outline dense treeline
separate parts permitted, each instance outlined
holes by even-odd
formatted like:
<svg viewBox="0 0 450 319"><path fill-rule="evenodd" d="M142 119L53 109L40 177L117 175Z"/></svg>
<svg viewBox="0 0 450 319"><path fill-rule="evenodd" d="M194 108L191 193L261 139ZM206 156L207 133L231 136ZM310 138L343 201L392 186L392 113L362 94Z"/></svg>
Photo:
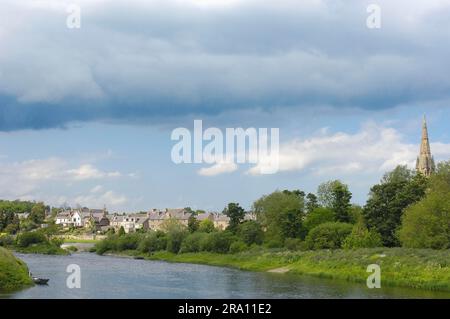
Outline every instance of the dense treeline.
<svg viewBox="0 0 450 319"><path fill-rule="evenodd" d="M37 228L40 224L44 222L46 216L45 213L49 208L43 204L45 203L39 202L22 201L16 200L14 201L0 200L0 233L15 234L21 230L26 231ZM20 219L18 214L28 214L27 218Z"/></svg>
<svg viewBox="0 0 450 319"><path fill-rule="evenodd" d="M253 203L252 211L256 216L256 220L244 220L245 210L236 203L229 203L223 213L230 217L229 227L224 232L216 229L210 220L197 221L193 213L187 227L173 220L166 223L163 230L143 233L125 234L123 230L111 235L96 246L97 252L135 250L141 253L151 253L164 250L174 253L199 252L235 253L261 245L271 248L286 248L292 250L336 249L340 248L351 249L355 248L388 247L402 246L416 248L428 248L441 249L450 248L450 161L438 164L436 173L428 179L403 165L384 175L379 184L371 188L368 200L364 208L351 203L352 195L347 185L337 180L324 183L319 186L316 194L295 190L276 191L257 200Z"/></svg>

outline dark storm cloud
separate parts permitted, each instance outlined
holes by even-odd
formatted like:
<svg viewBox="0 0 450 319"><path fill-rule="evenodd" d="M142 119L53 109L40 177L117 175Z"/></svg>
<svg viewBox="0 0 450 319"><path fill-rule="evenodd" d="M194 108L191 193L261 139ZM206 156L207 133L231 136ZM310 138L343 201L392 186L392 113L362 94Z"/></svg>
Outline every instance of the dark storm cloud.
<svg viewBox="0 0 450 319"><path fill-rule="evenodd" d="M65 28L66 4L60 1L47 1L39 6L30 1L17 4L13 1L6 2L0 15L0 130L59 127L74 121L159 121L189 114L210 115L238 109L254 109L270 110L276 107L302 107L329 106L333 107L388 108L403 104L448 99L450 84L449 75L450 36L449 5L438 1L381 1L382 27L379 31L365 28L367 1L235 1L229 6L198 6L202 1L173 1L81 1L82 27L78 31Z"/></svg>

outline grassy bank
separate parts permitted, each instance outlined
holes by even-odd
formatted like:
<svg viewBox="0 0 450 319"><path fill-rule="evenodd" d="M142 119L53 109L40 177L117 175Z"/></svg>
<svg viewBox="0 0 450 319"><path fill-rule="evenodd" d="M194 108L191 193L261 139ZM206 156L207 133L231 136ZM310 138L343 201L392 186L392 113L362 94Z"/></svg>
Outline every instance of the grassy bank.
<svg viewBox="0 0 450 319"><path fill-rule="evenodd" d="M32 285L32 281L28 274L28 269L25 263L17 258L9 251L1 247L0 248L0 291L10 291L19 289L28 286Z"/></svg>
<svg viewBox="0 0 450 319"><path fill-rule="evenodd" d="M16 246L12 248L18 252L26 254L35 254L56 255L66 255L70 254L70 252L57 246L58 245L43 243L38 243L40 244L35 244L25 247Z"/></svg>
<svg viewBox="0 0 450 319"><path fill-rule="evenodd" d="M147 259L175 262L194 263L237 268L242 270L259 271L279 270L281 272L288 272L292 274L307 275L365 283L369 274L366 270L369 264L380 264L382 285L416 288L432 290L450 291L450 250L413 249L397 248L373 248L371 249L341 250L323 250L298 252L284 251L280 252L264 250L249 251L233 254L220 254L207 252L176 254L165 252L157 252L150 255L140 254L135 251L127 251L126 254L142 256Z"/></svg>

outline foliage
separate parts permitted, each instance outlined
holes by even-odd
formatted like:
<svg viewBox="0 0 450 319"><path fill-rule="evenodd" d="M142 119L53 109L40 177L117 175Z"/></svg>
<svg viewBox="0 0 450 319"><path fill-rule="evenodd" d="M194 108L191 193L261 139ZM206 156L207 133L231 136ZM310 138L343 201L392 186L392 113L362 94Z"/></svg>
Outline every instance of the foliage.
<svg viewBox="0 0 450 319"><path fill-rule="evenodd" d="M198 230L200 223L198 219L193 215L191 215L188 220L188 229L190 233L192 233Z"/></svg>
<svg viewBox="0 0 450 319"><path fill-rule="evenodd" d="M306 208L306 212L310 213L311 212L317 208L319 207L318 200L317 196L316 195L312 193L308 193L306 196L306 202L305 206Z"/></svg>
<svg viewBox="0 0 450 319"><path fill-rule="evenodd" d="M401 223L401 217L404 209L418 201L424 196L427 185L427 181L422 175L410 170L405 166L399 166L384 176L380 183L372 187L370 193L369 198L363 210L363 215L369 229L375 229L381 236L383 241L383 245L390 247L399 245L396 233Z"/></svg>
<svg viewBox="0 0 450 319"><path fill-rule="evenodd" d="M27 286L32 285L32 281L28 273L28 269L25 263L16 257L6 249L0 247L0 292L7 291L15 290Z"/></svg>
<svg viewBox="0 0 450 319"><path fill-rule="evenodd" d="M287 238L284 243L285 247L289 250L305 250L306 246L305 242L299 238Z"/></svg>
<svg viewBox="0 0 450 319"><path fill-rule="evenodd" d="M276 191L272 193L264 196L257 200L253 205L253 210L256 214L258 220L265 229L266 227L266 237L268 241L277 242L282 244L285 238L303 237L304 231L302 224L304 203L303 197L293 192L284 192Z"/></svg>
<svg viewBox="0 0 450 319"><path fill-rule="evenodd" d="M338 180L333 180L320 184L318 188L318 198L320 203L325 207L332 209L335 215L336 220L340 222L350 222L350 209L351 205L350 202L352 195L347 186Z"/></svg>
<svg viewBox="0 0 450 319"><path fill-rule="evenodd" d="M309 231L314 228L321 224L328 222L334 222L335 220L335 215L333 211L331 209L323 207L319 207L317 208L316 208L312 211L308 213L305 219L304 225L307 231Z"/></svg>
<svg viewBox="0 0 450 319"><path fill-rule="evenodd" d="M260 224L256 221L251 220L247 221L246 221L239 225L237 233L238 237L246 244L249 245L256 244L260 245L263 241L263 238L264 234Z"/></svg>
<svg viewBox="0 0 450 319"><path fill-rule="evenodd" d="M353 227L352 232L349 236L345 238L342 247L348 249L361 248L365 248L382 247L382 241L381 236L377 233L375 229L369 231L361 218L360 221L356 223Z"/></svg>
<svg viewBox="0 0 450 319"><path fill-rule="evenodd" d="M239 225L243 220L245 216L245 210L237 203L229 203L227 207L223 210L223 214L229 217L229 222L228 229L235 234Z"/></svg>
<svg viewBox="0 0 450 319"><path fill-rule="evenodd" d="M232 233L229 231L222 231L218 232L214 232L209 234L209 237L207 242L205 243L204 250L212 252L221 253L227 253L229 250L234 238Z"/></svg>
<svg viewBox="0 0 450 319"><path fill-rule="evenodd" d="M205 219L201 221L199 225L198 231L201 232L209 233L215 231L214 222L209 219Z"/></svg>
<svg viewBox="0 0 450 319"><path fill-rule="evenodd" d="M244 251L248 249L248 247L246 243L240 240L236 241L234 241L230 246L229 252L235 254L235 253L239 253Z"/></svg>
<svg viewBox="0 0 450 319"><path fill-rule="evenodd" d="M17 236L17 246L20 247L24 248L29 246L33 244L44 243L48 242L47 237L40 231L34 231L32 232L26 232L21 234Z"/></svg>
<svg viewBox="0 0 450 319"><path fill-rule="evenodd" d="M161 231L152 231L148 233L144 237L139 244L138 249L140 252L147 253L151 253L162 250L165 250L167 246L167 238L166 234Z"/></svg>
<svg viewBox="0 0 450 319"><path fill-rule="evenodd" d="M181 246L180 252L184 253L189 252L199 252L203 250L210 236L206 233L198 232L190 234L183 240L183 242Z"/></svg>
<svg viewBox="0 0 450 319"><path fill-rule="evenodd" d="M31 212L28 218L33 222L36 224L40 224L44 222L45 218L45 215L46 207L43 202L38 202L40 203L37 203L32 207Z"/></svg>
<svg viewBox="0 0 450 319"><path fill-rule="evenodd" d="M344 240L352 231L352 225L347 223L335 222L327 222L316 227L311 230L308 234L305 241L308 248L313 249L336 249L341 248L342 244Z"/></svg>
<svg viewBox="0 0 450 319"><path fill-rule="evenodd" d="M443 249L450 248L450 162L440 163L437 168L437 172L429 178L429 189L423 199L415 204L407 208L402 218L402 225L398 233L402 245L406 247Z"/></svg>

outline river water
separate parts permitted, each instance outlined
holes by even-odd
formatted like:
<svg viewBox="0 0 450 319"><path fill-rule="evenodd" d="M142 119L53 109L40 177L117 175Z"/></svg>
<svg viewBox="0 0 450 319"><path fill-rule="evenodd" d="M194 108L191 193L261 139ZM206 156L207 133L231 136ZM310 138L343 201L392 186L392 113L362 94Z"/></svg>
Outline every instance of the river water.
<svg viewBox="0 0 450 319"><path fill-rule="evenodd" d="M392 288L368 289L365 284L357 284L326 279L275 273L250 272L220 267L190 264L172 263L107 256L100 256L90 253L76 253L69 256L26 255L22 254L16 255L26 262L31 272L36 276L50 279L48 286L36 286L14 293L0 296L4 298L136 298L450 298L450 294L419 290L398 288ZM79 265L81 270L81 288L68 288L66 282L69 275L66 271L69 264Z"/></svg>

